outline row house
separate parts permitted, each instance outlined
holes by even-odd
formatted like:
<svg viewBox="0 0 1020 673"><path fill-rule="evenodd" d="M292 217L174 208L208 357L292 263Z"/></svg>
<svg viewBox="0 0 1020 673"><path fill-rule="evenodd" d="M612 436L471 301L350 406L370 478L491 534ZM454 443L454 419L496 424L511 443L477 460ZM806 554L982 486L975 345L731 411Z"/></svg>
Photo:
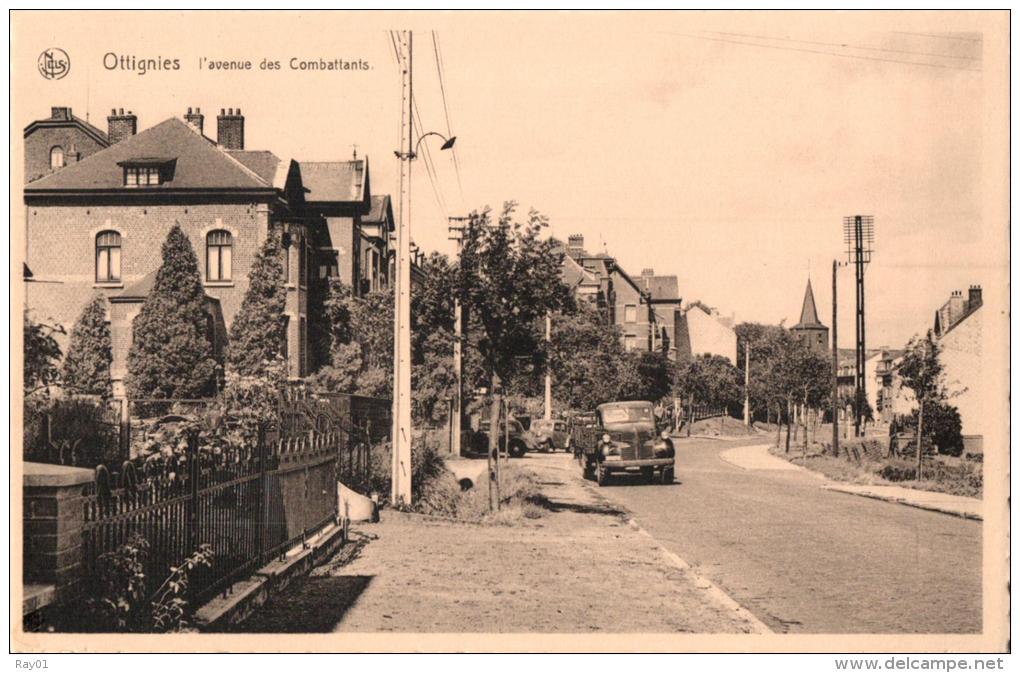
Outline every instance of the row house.
<svg viewBox="0 0 1020 673"><path fill-rule="evenodd" d="M34 122L25 128L25 275L27 308L37 317L70 328L86 303L97 293L107 297L114 349L113 376L117 393L122 393L133 320L153 285L167 232L177 223L188 236L197 253L209 314L209 337L221 355L226 336L246 292L250 268L270 229L281 229L285 259L287 335L286 356L292 378L310 374L307 303L309 285L337 276L356 290L388 284L388 265L375 259L387 257L392 216L382 199L382 211L374 214L367 159L331 162L304 162L245 147L245 119L240 109L221 110L216 119L216 140L206 137L202 110L189 108L183 118L169 118L139 133L134 113L113 110L105 133L74 116L69 108L53 108L50 119ZM365 217L373 218L366 231L361 228Z"/></svg>
<svg viewBox="0 0 1020 673"><path fill-rule="evenodd" d="M724 318L717 309L707 305L699 300L689 303L679 314L677 328L677 351L679 360L684 361L703 355L714 355L725 357L732 364L737 364L737 337L732 316Z"/></svg>
<svg viewBox="0 0 1020 673"><path fill-rule="evenodd" d="M677 360L681 311L681 298L679 292L679 281L676 275L656 276L653 268L646 268L641 271L640 283L648 297L653 316L653 350L664 352L672 360Z"/></svg>
<svg viewBox="0 0 1020 673"><path fill-rule="evenodd" d="M615 259L607 254L591 254L584 247L583 235L570 235L563 251L570 260L569 264L580 268L586 274L582 292L590 298L606 318L607 323L620 327L624 348L629 351L651 351L662 347L660 329L657 324L651 296L641 283L630 276Z"/></svg>
<svg viewBox="0 0 1020 673"><path fill-rule="evenodd" d="M989 413L999 393L994 389L992 380L986 375L982 353L983 325L984 318L982 289L978 284L970 287L965 297L962 291L954 291L935 315L933 331L940 347L940 358L944 369L946 386L951 397L949 403L957 407L960 414L965 451L969 453L983 453L983 440L989 420L993 415Z"/></svg>

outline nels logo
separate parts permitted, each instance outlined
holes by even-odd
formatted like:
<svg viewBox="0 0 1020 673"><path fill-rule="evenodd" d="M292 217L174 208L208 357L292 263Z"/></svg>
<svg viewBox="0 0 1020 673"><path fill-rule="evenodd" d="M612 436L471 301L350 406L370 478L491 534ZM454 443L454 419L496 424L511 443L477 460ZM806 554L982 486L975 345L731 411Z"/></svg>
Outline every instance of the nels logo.
<svg viewBox="0 0 1020 673"><path fill-rule="evenodd" d="M60 79L67 75L70 69L70 60L68 54L63 50L59 48L51 48L43 51L38 60L38 69L42 76L47 79Z"/></svg>

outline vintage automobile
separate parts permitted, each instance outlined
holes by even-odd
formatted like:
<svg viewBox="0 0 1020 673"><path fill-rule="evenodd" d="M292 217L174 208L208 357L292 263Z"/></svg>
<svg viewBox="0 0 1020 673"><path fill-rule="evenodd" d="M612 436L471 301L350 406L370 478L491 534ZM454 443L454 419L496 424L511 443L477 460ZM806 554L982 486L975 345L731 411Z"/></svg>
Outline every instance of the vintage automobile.
<svg viewBox="0 0 1020 673"><path fill-rule="evenodd" d="M499 449L503 452L509 453L511 457L519 458L533 448L533 440L530 433L526 431L520 422L512 417L509 422L509 449L507 445L502 423L500 425ZM468 450L474 453L485 455L488 450L488 432L489 426L488 422L481 422L478 430L469 432L466 444Z"/></svg>
<svg viewBox="0 0 1020 673"><path fill-rule="evenodd" d="M567 422L562 420L546 419L533 420L530 430L535 448L547 451L558 449L570 450L570 436Z"/></svg>
<svg viewBox="0 0 1020 673"><path fill-rule="evenodd" d="M639 401L605 403L596 409L594 425L576 426L573 435L574 453L582 468L585 479L595 479L600 486L606 485L613 473L638 472L650 483L657 481L663 484L673 484L675 465L675 451L668 430L657 431L653 405L649 402Z"/></svg>

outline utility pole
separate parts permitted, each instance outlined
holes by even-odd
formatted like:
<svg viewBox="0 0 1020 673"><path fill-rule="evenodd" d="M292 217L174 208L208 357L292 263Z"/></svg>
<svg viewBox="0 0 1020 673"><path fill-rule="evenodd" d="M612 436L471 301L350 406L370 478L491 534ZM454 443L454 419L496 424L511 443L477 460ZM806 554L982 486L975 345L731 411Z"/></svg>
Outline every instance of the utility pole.
<svg viewBox="0 0 1020 673"><path fill-rule="evenodd" d="M410 241L411 163L414 155L413 124L413 36L411 31L400 32L402 115L401 149L398 154L400 161L400 202L397 232L397 251L394 326L394 378L391 445L392 449L392 474L391 503L411 505L411 442L412 438L411 415L410 304L411 278Z"/></svg>
<svg viewBox="0 0 1020 673"><path fill-rule="evenodd" d="M864 274L866 265L870 263L874 238L874 216L855 215L844 217L844 238L847 245L848 262L855 264L856 278L856 365L855 406L855 436L861 436L861 421L866 401L866 385L864 369L866 360L865 339L865 319Z"/></svg>
<svg viewBox="0 0 1020 673"><path fill-rule="evenodd" d="M750 342L745 342L745 390L743 410L743 417L745 428L749 434L751 430L750 405L749 402L750 366Z"/></svg>
<svg viewBox="0 0 1020 673"><path fill-rule="evenodd" d="M837 294L837 271L838 265L837 261L833 259L832 268L832 370L831 393L832 435L832 448L834 456L839 457L839 443L838 416L840 404L838 397L838 329Z"/></svg>
<svg viewBox="0 0 1020 673"><path fill-rule="evenodd" d="M453 354L455 378L456 379L453 409L453 434L451 438L451 453L458 456L462 455L463 405L463 337L462 308L460 298L458 294L454 299L454 337ZM467 221L469 217L449 217L448 229L450 234L449 238L456 242L458 266L459 266L463 244L464 225L455 223Z"/></svg>
<svg viewBox="0 0 1020 673"><path fill-rule="evenodd" d="M551 367L550 360L547 356L546 363L546 368L544 386L544 420L552 420L552 390ZM551 313L547 312L545 320L545 337L547 353L551 347Z"/></svg>

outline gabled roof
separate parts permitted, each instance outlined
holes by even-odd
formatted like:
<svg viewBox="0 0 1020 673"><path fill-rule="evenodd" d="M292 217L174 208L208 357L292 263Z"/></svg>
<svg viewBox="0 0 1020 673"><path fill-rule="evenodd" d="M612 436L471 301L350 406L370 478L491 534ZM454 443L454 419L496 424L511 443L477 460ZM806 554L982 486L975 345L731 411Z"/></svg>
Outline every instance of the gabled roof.
<svg viewBox="0 0 1020 673"><path fill-rule="evenodd" d="M234 158L269 184L274 184L278 168L282 160L270 151L264 150L253 151L249 150L225 150L229 156Z"/></svg>
<svg viewBox="0 0 1020 673"><path fill-rule="evenodd" d="M33 182L25 188L26 194L52 191L71 192L76 191L167 192L187 190L268 190L273 184L180 119L171 118ZM176 162L171 179L162 184L141 188L125 187L122 164L153 157L172 157Z"/></svg>
<svg viewBox="0 0 1020 673"><path fill-rule="evenodd" d="M34 121L24 128L24 137L26 138L40 128L56 128L70 126L74 126L80 129L82 132L91 137L98 143L102 145L108 145L108 137L106 133L88 122L72 114L70 119L58 118L51 118Z"/></svg>
<svg viewBox="0 0 1020 673"><path fill-rule="evenodd" d="M652 301L677 301L680 299L678 278L674 275L667 276L643 276L642 280L648 293L650 294Z"/></svg>
<svg viewBox="0 0 1020 673"><path fill-rule="evenodd" d="M811 328L824 328L825 326L820 321L818 317L810 279L809 278L807 285L803 302L801 315L799 323L795 325L790 329Z"/></svg>
<svg viewBox="0 0 1020 673"><path fill-rule="evenodd" d="M371 195L371 207L369 213L362 218L362 224L373 224L384 225L388 223L388 227L391 232L394 228L394 221L392 209L391 198L389 194Z"/></svg>
<svg viewBox="0 0 1020 673"><path fill-rule="evenodd" d="M568 255L564 255L561 267L561 277L564 283L569 287L600 287L599 279L592 273L584 268Z"/></svg>
<svg viewBox="0 0 1020 673"><path fill-rule="evenodd" d="M314 162L300 161L302 180L307 191L306 198L307 202L344 202L357 203L365 200L367 167L367 160L357 159L348 161L322 162Z"/></svg>

